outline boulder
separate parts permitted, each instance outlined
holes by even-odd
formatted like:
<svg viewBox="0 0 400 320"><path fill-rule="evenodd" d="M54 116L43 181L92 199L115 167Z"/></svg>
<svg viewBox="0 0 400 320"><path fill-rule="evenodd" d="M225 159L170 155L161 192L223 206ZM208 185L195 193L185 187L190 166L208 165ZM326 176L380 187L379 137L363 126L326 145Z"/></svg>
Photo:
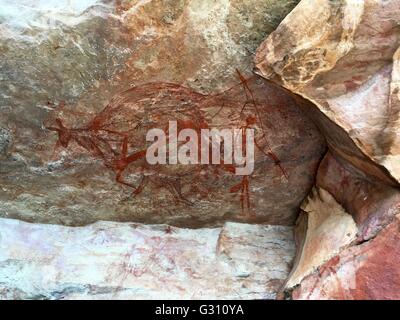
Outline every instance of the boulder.
<svg viewBox="0 0 400 320"><path fill-rule="evenodd" d="M316 6L313 0L304 0L285 18L279 26L259 47L255 60L257 72L313 102L321 114L315 116L324 132L331 150L367 173L394 185L398 183L400 178L399 131L399 47L400 35L399 28L400 4L399 0L383 1L368 0L364 1L336 1L320 0ZM327 126L325 117L335 124Z"/></svg>
<svg viewBox="0 0 400 320"><path fill-rule="evenodd" d="M397 266L398 246L398 217L400 213L400 189L399 91L400 0L382 1L378 0L352 1L319 1L303 0L264 41L258 49L255 60L257 73L307 100L298 99L300 108L314 121L326 139L329 150L319 166L314 189L302 206L304 211L297 220L296 233L297 255L295 264L280 298L304 299L397 299L400 288Z"/></svg>
<svg viewBox="0 0 400 320"><path fill-rule="evenodd" d="M62 224L76 226L101 220L132 221L147 223L164 223L187 227L218 226L229 220L288 225L294 224L300 203L311 189L318 163L325 149L325 142L311 121L301 113L292 95L251 74L252 54L265 35L272 31L298 1L291 1L123 1L112 2L88 0L80 3L61 1L56 5L25 0L23 5L7 1L1 14L0 50L2 54L0 68L0 216L33 222ZM137 125L146 123L146 116L158 117L164 109L173 121L179 119L182 107L208 113L211 126L240 129L246 126L246 118L256 117L263 130L254 176L249 183L231 173L208 166L205 172L208 176L191 173L188 167L174 166L138 173L141 161L134 161L126 171L117 170L115 163L121 156L122 135L128 130L129 154L133 155L145 143L146 133L152 126L144 125L136 131ZM60 124L72 132L82 129L81 137L64 143L57 134ZM115 133L94 133L99 124ZM148 174L147 185L140 183L143 174ZM163 126L169 121L165 116L156 125ZM92 152L96 148L103 149L102 154ZM136 196L131 196L137 187L141 190ZM253 102L260 106L258 114ZM227 116L236 118L228 122Z"/></svg>

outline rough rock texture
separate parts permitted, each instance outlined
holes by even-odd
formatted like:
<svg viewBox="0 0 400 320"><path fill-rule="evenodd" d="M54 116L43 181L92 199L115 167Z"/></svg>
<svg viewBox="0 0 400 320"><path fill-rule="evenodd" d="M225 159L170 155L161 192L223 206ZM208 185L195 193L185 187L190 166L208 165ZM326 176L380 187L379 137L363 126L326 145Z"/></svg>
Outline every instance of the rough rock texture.
<svg viewBox="0 0 400 320"><path fill-rule="evenodd" d="M342 159L338 159L328 152L319 166L315 188L303 205L304 212L298 219L296 229L296 239L297 253L293 269L285 285L281 298L288 297L295 299L396 299L399 284L396 259L400 252L395 242L399 235L399 229L395 227L400 213L400 194L399 190L370 177ZM379 267L382 261L386 262Z"/></svg>
<svg viewBox="0 0 400 320"><path fill-rule="evenodd" d="M100 222L84 227L67 227L52 225L32 224L10 219L0 219L0 299L204 299L272 299L288 274L295 251L292 228L280 226L258 226L245 224L227 223L223 228L205 229L182 229L159 225L144 225L128 223Z"/></svg>
<svg viewBox="0 0 400 320"><path fill-rule="evenodd" d="M326 190L334 197L353 218L358 227L357 242L367 241L372 238L386 225L391 222L394 216L400 214L400 190L370 177L347 162L333 156L329 151L319 166L316 183L317 186Z"/></svg>
<svg viewBox="0 0 400 320"><path fill-rule="evenodd" d="M300 215L296 227L297 257L281 298L306 299L396 299L400 290L398 267L399 248L397 243L399 235L400 191L399 91L400 0L332 1L317 1L303 0L282 22L278 28L259 47L255 60L257 73L300 95L314 104L297 100L302 110L311 117L327 140L329 151L319 166L315 187L303 205L304 213Z"/></svg>
<svg viewBox="0 0 400 320"><path fill-rule="evenodd" d="M69 144L64 146L68 153L62 156L71 167L80 166L75 160L86 153L101 161L105 169L113 172L118 181L110 183L125 183L127 192L135 191L136 197L123 203L132 216L149 221L162 221L182 225L211 224L219 220L230 219L279 224L292 225L297 215L298 208L313 183L313 177L324 148L323 140L317 130L304 116L286 93L270 89L261 78L256 77L248 80L246 85L253 99L249 101L241 85L215 96L202 95L184 87L162 83L137 86L113 98L109 105L85 125L75 127L73 118L60 119L57 127L48 127L58 132L60 145L65 134L69 134ZM235 176L235 167L231 165L149 165L144 155L150 143L145 141L146 133L152 128L167 128L170 120L178 120L178 130L190 128L199 133L203 129L224 129L253 128L255 132L255 171L249 176ZM115 132L127 132L126 137L128 144L127 166L122 169L114 163L118 159L126 159L120 154L122 137L115 136ZM115 148L116 154L109 152L104 141L115 143L117 139L121 141ZM96 189L86 188L90 195L96 194ZM61 173L64 167L52 172ZM64 125L73 129L62 129ZM105 130L110 130L113 134L108 134ZM103 198L102 205L108 202ZM102 150L99 155L98 148Z"/></svg>
<svg viewBox="0 0 400 320"><path fill-rule="evenodd" d="M133 221L137 223L98 222L81 228L38 224L0 218L0 299L151 298L276 298L309 299L400 299L400 247L400 0L304 0L276 27L298 1L179 0L99 1L0 1L0 216L35 222L82 225L101 220ZM196 167L186 166L149 167L143 159L146 130L165 126L169 120L178 120L179 129L228 128L255 129L257 143L254 174L248 177L234 176L230 165ZM308 191L292 235L293 227L226 223L230 220L248 222L292 225ZM254 50L267 34L255 57L256 72L274 83L250 75ZM316 127L323 133L329 149L318 167L325 145ZM173 228L168 224L202 229ZM138 223L169 223L156 225Z"/></svg>
<svg viewBox="0 0 400 320"><path fill-rule="evenodd" d="M294 289L292 296L295 299L396 299L400 299L400 270L399 266L400 260L400 235L399 230L400 226L399 217L397 215L393 222L384 228L374 239L355 246L350 247L335 256L324 264L320 266L319 271L305 278L301 285Z"/></svg>
<svg viewBox="0 0 400 320"><path fill-rule="evenodd" d="M399 102L399 29L400 6L399 0L382 1L373 0L357 1L337 1L319 0L317 6L314 0L304 0L287 16L277 29L264 42L258 50L256 58L258 73L281 84L290 90L301 95L314 103L325 116L334 122L336 126L321 124L332 150L364 171L394 184L400 180ZM351 140L344 142L342 129ZM380 165L376 169L374 163Z"/></svg>
<svg viewBox="0 0 400 320"><path fill-rule="evenodd" d="M103 122L115 120L104 108L124 96L126 90L143 90L148 83L175 83L185 87L179 95L166 92L163 101L157 101L160 88L148 85L144 95L148 102L129 96L121 112L130 121L136 114L125 112L127 103L144 117L152 101L155 117L158 105L176 117L173 107L185 103L187 108L196 107L193 96L216 94L236 85L235 91L226 90L225 97L234 110L231 116L243 117L232 121L237 128L246 125L247 120L240 111L245 103L247 116L257 113L249 101L249 93L240 82L236 68L248 79L252 65L252 53L265 35L272 31L298 1L126 1L34 2L26 0L22 2L2 1L0 43L0 182L0 216L34 222L82 225L99 220L133 221L195 227L217 225L229 220L275 223L288 225L293 224L300 204L311 187L317 165L324 148L324 143L311 122L299 112L295 102L287 93L253 77L250 83L260 107L270 151L264 140L261 146L264 153L274 153L262 157L250 185L251 214L243 214L239 192L231 192L242 180L220 172L221 179L203 184L197 190L186 190L190 183L180 182L181 167L170 170L163 190L149 182L137 198L130 197L133 189L116 181L117 171L105 167L104 157L93 156L93 139L111 141L116 136L97 137L87 130L85 147L74 138L67 148L54 150L58 135L47 128L55 126L57 116L68 129L83 128L103 115ZM131 153L145 140L144 130L139 134L130 134ZM128 183L138 186L140 177L134 175ZM222 112L215 120L222 123L227 115ZM217 113L221 98L210 107ZM121 128L114 124L107 127L121 132ZM188 175L186 179L198 181L196 175ZM286 179L279 165L287 172Z"/></svg>
<svg viewBox="0 0 400 320"><path fill-rule="evenodd" d="M353 220L325 189L319 189L314 189L309 197L302 207L305 217L300 218L301 220L306 219L306 226L305 227L307 231L299 248L301 252L298 252L298 260L286 284L287 287L293 287L299 284L305 276L311 273L324 262L338 253L340 249L351 243L355 239L357 232L357 227Z"/></svg>

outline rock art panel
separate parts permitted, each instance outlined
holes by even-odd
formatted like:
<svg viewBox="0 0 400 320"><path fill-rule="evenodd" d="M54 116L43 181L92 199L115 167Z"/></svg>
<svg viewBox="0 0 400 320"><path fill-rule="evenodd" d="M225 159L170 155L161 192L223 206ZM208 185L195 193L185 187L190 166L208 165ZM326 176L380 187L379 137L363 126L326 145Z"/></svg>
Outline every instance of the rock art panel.
<svg viewBox="0 0 400 320"><path fill-rule="evenodd" d="M318 164L325 148L323 139L314 125L301 112L294 99L283 90L279 91L257 76L247 79L238 73L239 82L230 89L211 95L205 95L183 86L169 83L143 83L114 96L104 109L97 114L69 111L64 104L59 105L42 124L47 132L48 148L39 152L47 162L43 168L29 168L31 173L11 172L2 176L5 185L2 210L4 216L21 218L32 221L29 211L42 212L47 215L39 220L46 222L55 221L70 224L89 222L104 214L110 219L197 226L216 224L229 220L260 222L288 225L293 224L300 204L311 187ZM237 176L233 165L149 165L145 156L149 144L146 140L147 133L152 129L161 129L168 133L168 121L177 121L179 132L184 129L192 129L199 133L203 129L219 129L255 130L255 171L249 176ZM30 179L21 180L25 173ZM39 181L48 181L43 187ZM56 189L48 188L49 183Z"/></svg>
<svg viewBox="0 0 400 320"><path fill-rule="evenodd" d="M291 96L250 75L254 51L266 34L272 31L298 1L101 1L61 2L56 5L39 2L25 1L23 5L5 1L1 15L0 50L2 54L0 92L0 216L35 222L82 225L103 219L109 220L172 224L192 227L219 225L228 220L293 224L299 205L311 187L317 164L323 152L324 143L311 122L297 111ZM174 173L187 174L180 166L167 171L165 179L140 182L141 173L129 180L129 170L136 170L142 158L123 166L118 170L115 162L121 158L125 127L132 123L134 110L146 116L143 110L149 106L144 100L138 103L130 101L139 90L148 89L141 97L156 102L157 83L177 85L179 93L164 92L164 108L171 115L174 103L188 109L192 106L207 105L204 101L225 92L225 97L213 98L207 109L217 112L222 102L228 100L232 107L244 108L247 114L227 126L246 126L246 119L252 111L250 91L254 92L264 118L260 123L268 130L261 148L266 155L261 157L252 184L234 176L228 171L215 174L221 176L215 183L204 183L191 173L181 185ZM129 104L132 111L120 113L128 118L122 128L104 122L100 125L118 133L94 133L98 120L108 112L107 106L122 107ZM138 150L143 137L131 132L127 140L130 157ZM204 196L214 198L192 207L187 192L197 199ZM58 137L62 127L75 133L73 138ZM246 89L237 69L250 81L251 90ZM221 126L225 110L210 125ZM157 196L163 209L156 210ZM193 187L188 184L189 179L197 179ZM130 197L137 187L141 191L134 197ZM140 134L152 126L144 125ZM239 117L241 110L236 110L233 116ZM157 112L155 108L148 112L154 116ZM244 213L251 206L253 214ZM145 121L136 119L135 125ZM186 101L176 101L180 97Z"/></svg>
<svg viewBox="0 0 400 320"><path fill-rule="evenodd" d="M286 111L283 106L291 104L293 100L283 94L269 95L264 81L256 77L247 80L242 77L243 82L228 90L216 95L203 95L182 86L163 83L152 83L132 88L113 98L106 108L85 125L77 128L66 128L63 120L56 116L54 125L46 128L59 133L56 146L67 148L70 143L103 162L104 166L114 172L116 182L130 188L135 197L133 204L135 210L146 212L152 216L167 214L173 205L178 212L174 214L186 215L205 220L209 217L201 217L203 211L219 216L281 224L290 224L294 219L299 205L312 183L312 174L315 170L323 149L323 141L314 127L292 106ZM145 139L146 133L153 129L160 129L169 134L169 121L177 121L177 132L191 128L198 134L197 143L202 148L201 130L227 130L238 129L243 137L247 129L255 130L254 146L255 150L254 174L238 176L235 165L225 163L224 153L220 155L221 164L171 164L172 144L169 138L165 143L168 148L165 159L167 164L149 164L146 155L149 144ZM266 187L267 180L274 185L274 192ZM278 127L287 122L287 129L283 131ZM244 137L241 148L247 149ZM200 163L200 149L196 157ZM207 151L210 162L213 155Z"/></svg>

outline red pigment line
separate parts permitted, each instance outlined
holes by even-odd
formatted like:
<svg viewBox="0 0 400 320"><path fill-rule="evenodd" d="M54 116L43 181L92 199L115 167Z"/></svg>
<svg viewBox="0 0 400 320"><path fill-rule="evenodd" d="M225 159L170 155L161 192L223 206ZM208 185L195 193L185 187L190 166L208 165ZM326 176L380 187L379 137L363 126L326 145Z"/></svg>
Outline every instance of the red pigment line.
<svg viewBox="0 0 400 320"><path fill-rule="evenodd" d="M56 148L61 146L66 148L72 140L86 150L93 156L103 160L104 165L114 171L117 182L133 189L133 195L140 194L148 183L152 184L156 188L163 188L169 191L175 200L191 205L193 204L182 193L182 178L185 174L174 177L164 177L159 174L154 180L151 176L145 177L141 172L141 180L138 186L125 180L124 175L127 168L141 159L145 158L146 150L144 149L128 154L128 146L137 147L135 139L136 132L131 130L150 129L160 124L161 119L178 114L185 119L178 119L178 125L180 129L190 128L198 132L210 126L201 107L207 109L216 104L222 104L211 119L215 118L225 107L232 108L232 112L239 111L235 106L237 101L222 96L229 91L241 85L244 89L247 98L240 110L239 120L248 104L253 104L257 119L251 115L246 118L246 125L241 127L243 136L242 140L246 148L245 130L256 124L258 120L268 151L264 151L256 140L256 146L280 168L283 174L287 179L287 175L278 158L273 152L267 141L261 115L254 96L247 79L237 69L236 71L241 82L217 94L209 95L202 94L177 84L167 83L151 83L131 88L123 92L115 98L98 114L82 128L67 129L60 118L55 118L55 125L46 128L58 133L59 138L56 144ZM245 176L240 183L230 188L231 194L240 192L241 210L250 209L250 177ZM195 175L192 180L199 184L197 189L201 190L200 176L203 166L199 166L199 168L188 173ZM220 168L225 172L232 174L236 171L233 165L222 164ZM119 125L129 126L125 131L118 130ZM145 106L143 118L135 113L143 111L143 102ZM139 169L143 172L147 163L139 165ZM128 103L137 103L131 107L123 108ZM113 143L119 145L119 149L113 148ZM169 111L174 105L178 110ZM64 109L65 105L61 105L59 109ZM128 128L135 125L133 129Z"/></svg>

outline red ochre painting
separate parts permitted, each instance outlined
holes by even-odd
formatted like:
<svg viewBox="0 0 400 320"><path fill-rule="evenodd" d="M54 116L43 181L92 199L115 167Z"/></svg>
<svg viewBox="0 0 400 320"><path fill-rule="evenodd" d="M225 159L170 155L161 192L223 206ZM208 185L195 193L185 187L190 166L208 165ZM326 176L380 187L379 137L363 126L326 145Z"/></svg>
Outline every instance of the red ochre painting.
<svg viewBox="0 0 400 320"><path fill-rule="evenodd" d="M175 300L259 300L262 310L267 310L264 299L400 299L399 257L400 181L400 0L216 0L0 0L0 300L138 299ZM195 314L242 315L257 307L242 302L222 304L215 302L189 310L178 304L173 309L166 302L146 310L149 319L166 316L189 318Z"/></svg>

